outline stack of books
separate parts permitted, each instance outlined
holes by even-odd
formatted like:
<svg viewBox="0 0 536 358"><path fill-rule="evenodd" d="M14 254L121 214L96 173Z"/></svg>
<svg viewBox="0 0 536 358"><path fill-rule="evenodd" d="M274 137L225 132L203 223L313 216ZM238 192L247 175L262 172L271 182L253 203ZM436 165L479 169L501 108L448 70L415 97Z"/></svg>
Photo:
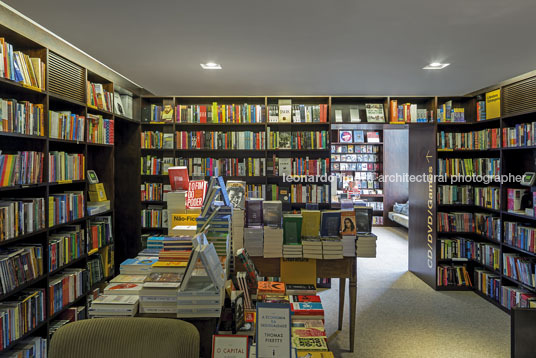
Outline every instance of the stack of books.
<svg viewBox="0 0 536 358"><path fill-rule="evenodd" d="M376 257L376 242L377 238L375 234L369 233L363 234L359 233L357 237L356 244L356 256L361 257Z"/></svg>
<svg viewBox="0 0 536 358"><path fill-rule="evenodd" d="M181 236L179 237L163 237L162 240L163 244L163 248L159 254L159 262L176 262L174 263L188 262L192 249L192 237L188 236Z"/></svg>
<svg viewBox="0 0 536 358"><path fill-rule="evenodd" d="M243 209L237 208L233 208L232 225L232 242L233 254L236 253L239 249L244 247L244 226L245 214Z"/></svg>
<svg viewBox="0 0 536 358"><path fill-rule="evenodd" d="M303 246L300 244L284 244L283 247L283 257L286 258L302 258L303 256Z"/></svg>
<svg viewBox="0 0 536 358"><path fill-rule="evenodd" d="M343 235L342 238L343 252L343 256L346 257L355 257L356 255L355 249L356 247L356 236L354 235Z"/></svg>
<svg viewBox="0 0 536 358"><path fill-rule="evenodd" d="M142 283L119 283L111 283L105 287L104 292L105 295L132 295L139 296L141 290L143 286Z"/></svg>
<svg viewBox="0 0 536 358"><path fill-rule="evenodd" d="M323 257L322 242L319 236L309 236L307 237L302 237L303 254L303 258L320 259L324 258Z"/></svg>
<svg viewBox="0 0 536 358"><path fill-rule="evenodd" d="M305 355L309 353L314 356L321 352L323 357L333 357L332 353L328 352L327 342L327 338L324 325L324 312L320 297L314 294L308 295L288 295L293 315L291 328L292 338L292 347Z"/></svg>
<svg viewBox="0 0 536 358"><path fill-rule="evenodd" d="M161 250L163 249L163 241L164 237L162 236L151 236L147 238L147 249L156 250L160 251Z"/></svg>
<svg viewBox="0 0 536 358"><path fill-rule="evenodd" d="M127 259L120 264L120 273L128 275L146 275L150 273L153 264L158 261L158 257L137 257L135 258Z"/></svg>
<svg viewBox="0 0 536 358"><path fill-rule="evenodd" d="M135 295L102 295L93 300L89 309L89 318L117 316L135 316L138 311L138 306L139 298Z"/></svg>
<svg viewBox="0 0 536 358"><path fill-rule="evenodd" d="M146 277L144 281L143 286L139 295L140 301L140 313L176 313L178 289L181 283L183 275L179 273L173 273L169 272L165 273L153 272Z"/></svg>
<svg viewBox="0 0 536 358"><path fill-rule="evenodd" d="M244 247L247 251L250 256L263 256L263 245L264 231L262 226L258 226L254 227L250 227L244 228Z"/></svg>
<svg viewBox="0 0 536 358"><path fill-rule="evenodd" d="M286 286L284 282L264 281L259 281L257 291L257 300L260 301L274 303L288 303L289 301L286 295Z"/></svg>
<svg viewBox="0 0 536 358"><path fill-rule="evenodd" d="M283 253L283 229L279 227L269 226L264 226L264 249L263 253L265 258L278 258L282 257Z"/></svg>
<svg viewBox="0 0 536 358"><path fill-rule="evenodd" d="M323 259L343 259L343 245L340 237L336 236L328 236L326 237L322 237L322 243Z"/></svg>

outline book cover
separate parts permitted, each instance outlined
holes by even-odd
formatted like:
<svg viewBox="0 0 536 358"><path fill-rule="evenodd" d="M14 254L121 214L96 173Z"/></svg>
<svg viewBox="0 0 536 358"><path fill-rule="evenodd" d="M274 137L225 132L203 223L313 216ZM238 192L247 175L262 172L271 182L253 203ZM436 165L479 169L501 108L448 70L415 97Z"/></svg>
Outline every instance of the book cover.
<svg viewBox="0 0 536 358"><path fill-rule="evenodd" d="M246 224L248 227L255 226L262 226L263 222L263 210L262 208L263 204L263 200L255 199L246 199Z"/></svg>
<svg viewBox="0 0 536 358"><path fill-rule="evenodd" d="M361 120L359 114L359 109L357 108L350 108L350 122L354 123L361 122Z"/></svg>
<svg viewBox="0 0 536 358"><path fill-rule="evenodd" d="M280 103L278 108L279 116L279 122L284 123L288 123L292 122L292 106L289 102L289 104L284 104Z"/></svg>
<svg viewBox="0 0 536 358"><path fill-rule="evenodd" d="M316 295L291 295L290 297L290 301L293 302L312 302L321 303L321 301L320 296Z"/></svg>
<svg viewBox="0 0 536 358"><path fill-rule="evenodd" d="M485 119L487 120L496 118L500 117L501 113L500 102L501 104L501 91L502 90L499 89L486 93L485 98L486 98L485 103L485 110L486 108Z"/></svg>
<svg viewBox="0 0 536 358"><path fill-rule="evenodd" d="M286 291L287 295L316 295L316 289L315 285L311 284L287 284L286 287Z"/></svg>
<svg viewBox="0 0 536 358"><path fill-rule="evenodd" d="M341 212L338 210L325 210L327 211L322 211L321 216L321 236L337 236L339 235L341 216Z"/></svg>
<svg viewBox="0 0 536 358"><path fill-rule="evenodd" d="M186 208L189 209L201 208L203 206L203 202L206 192L207 186L207 182L203 180L193 180L188 182L188 188L186 200Z"/></svg>
<svg viewBox="0 0 536 358"><path fill-rule="evenodd" d="M291 310L293 314L298 315L324 315L324 311L322 303L318 302L292 302L291 305Z"/></svg>
<svg viewBox="0 0 536 358"><path fill-rule="evenodd" d="M366 104L366 109L367 121L373 123L384 123L385 121L383 106L383 104Z"/></svg>
<svg viewBox="0 0 536 358"><path fill-rule="evenodd" d="M175 167L169 167L167 171L168 172L170 184L173 191L181 190L185 190L185 191L189 189L189 185L188 168L185 166L177 166Z"/></svg>
<svg viewBox="0 0 536 358"><path fill-rule="evenodd" d="M238 208L243 210L245 209L246 193L246 185L245 181L233 181L229 180L226 184L226 188L229 199L234 208Z"/></svg>
<svg viewBox="0 0 536 358"><path fill-rule="evenodd" d="M278 175L281 176L287 176L292 174L292 159L290 158L278 158Z"/></svg>
<svg viewBox="0 0 536 358"><path fill-rule="evenodd" d="M356 235L356 219L355 215L354 210L341 210L341 235L354 236Z"/></svg>
<svg viewBox="0 0 536 358"><path fill-rule="evenodd" d="M364 137L364 132L361 130L354 130L353 133L353 138L355 143L363 143L365 142Z"/></svg>
<svg viewBox="0 0 536 358"><path fill-rule="evenodd" d="M302 337L322 337L326 338L326 333L324 329L322 328L308 328L292 327L292 334L293 336Z"/></svg>
<svg viewBox="0 0 536 358"><path fill-rule="evenodd" d="M342 143L352 143L353 140L352 135L352 131L350 130L339 130L339 142Z"/></svg>
<svg viewBox="0 0 536 358"><path fill-rule="evenodd" d="M264 281L259 281L258 283L257 294L260 295L284 295L286 291L285 284L284 282Z"/></svg>
<svg viewBox="0 0 536 358"><path fill-rule="evenodd" d="M164 105L163 109L162 109L160 121L169 123L173 122L174 116L173 106L171 105Z"/></svg>
<svg viewBox="0 0 536 358"><path fill-rule="evenodd" d="M298 350L324 351L328 350L326 339L321 337L304 337L292 336L292 346Z"/></svg>
<svg viewBox="0 0 536 358"><path fill-rule="evenodd" d="M283 223L284 243L285 245L296 244L298 245L301 244L301 230L303 217L299 214L283 214Z"/></svg>
<svg viewBox="0 0 536 358"><path fill-rule="evenodd" d="M263 201L263 219L264 225L268 226L281 227L282 221L282 201Z"/></svg>
<svg viewBox="0 0 536 358"><path fill-rule="evenodd" d="M293 147L291 146L292 140L292 136L291 132L278 132L279 136L279 140L278 142L279 146L275 149L290 149Z"/></svg>
<svg viewBox="0 0 536 358"><path fill-rule="evenodd" d="M367 142L370 143L379 143L380 141L379 132L367 132Z"/></svg>

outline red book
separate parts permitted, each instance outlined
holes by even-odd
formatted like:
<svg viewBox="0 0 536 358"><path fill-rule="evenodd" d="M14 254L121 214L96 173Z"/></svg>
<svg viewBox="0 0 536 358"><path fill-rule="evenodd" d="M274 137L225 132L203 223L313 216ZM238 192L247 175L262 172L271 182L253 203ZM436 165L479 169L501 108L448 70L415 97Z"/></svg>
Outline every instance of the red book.
<svg viewBox="0 0 536 358"><path fill-rule="evenodd" d="M203 199L204 199L207 187L207 181L202 180L189 181L189 187L186 200L186 208L190 209L193 208L201 208L203 204Z"/></svg>
<svg viewBox="0 0 536 358"><path fill-rule="evenodd" d="M171 187L173 191L180 190L188 190L189 186L188 170L186 166L178 166L176 167L171 167L168 169L168 173Z"/></svg>
<svg viewBox="0 0 536 358"><path fill-rule="evenodd" d="M207 121L207 107L206 105L202 105L201 107L200 105L200 123L206 123Z"/></svg>
<svg viewBox="0 0 536 358"><path fill-rule="evenodd" d="M291 300L291 302L315 302L320 303L321 301L320 297L316 295L292 295L289 297Z"/></svg>
<svg viewBox="0 0 536 358"><path fill-rule="evenodd" d="M317 302L292 302L291 305L291 310L294 315L309 316L324 316L324 310L322 304Z"/></svg>

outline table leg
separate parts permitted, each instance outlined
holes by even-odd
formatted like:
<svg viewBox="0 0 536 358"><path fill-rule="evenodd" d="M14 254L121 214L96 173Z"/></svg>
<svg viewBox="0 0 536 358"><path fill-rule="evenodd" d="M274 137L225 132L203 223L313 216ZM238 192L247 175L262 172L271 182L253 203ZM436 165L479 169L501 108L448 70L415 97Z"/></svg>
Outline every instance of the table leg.
<svg viewBox="0 0 536 358"><path fill-rule="evenodd" d="M357 296L357 269L356 260L354 260L352 265L352 269L349 286L350 300L350 352L354 352L355 340L355 326L356 314L357 302L356 303Z"/></svg>
<svg viewBox="0 0 536 358"><path fill-rule="evenodd" d="M339 278L339 310L338 331L342 330L344 313L345 297L346 278Z"/></svg>

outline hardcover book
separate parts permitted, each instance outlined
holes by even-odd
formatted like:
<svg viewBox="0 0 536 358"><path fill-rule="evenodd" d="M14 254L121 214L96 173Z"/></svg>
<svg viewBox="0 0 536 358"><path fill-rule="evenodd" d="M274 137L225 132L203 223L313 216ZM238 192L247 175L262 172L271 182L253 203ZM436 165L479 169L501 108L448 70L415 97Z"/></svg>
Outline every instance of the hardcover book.
<svg viewBox="0 0 536 358"><path fill-rule="evenodd" d="M262 208L263 204L263 200L257 199L246 199L246 224L248 227L253 226L263 226L263 210Z"/></svg>
<svg viewBox="0 0 536 358"><path fill-rule="evenodd" d="M321 216L321 236L338 236L340 228L341 214L340 210L325 210L327 211L322 211Z"/></svg>
<svg viewBox="0 0 536 358"><path fill-rule="evenodd" d="M188 185L189 181L188 172L188 168L185 166L178 166L176 167L169 167L167 170L172 190L174 191L181 190L188 190L189 186Z"/></svg>
<svg viewBox="0 0 536 358"><path fill-rule="evenodd" d="M351 210L341 210L341 235L354 236L356 235L356 217L353 209Z"/></svg>
<svg viewBox="0 0 536 358"><path fill-rule="evenodd" d="M303 218L301 214L283 214L283 221L284 243L286 245L290 245L294 244L299 245L301 244L301 240L302 222Z"/></svg>
<svg viewBox="0 0 536 358"><path fill-rule="evenodd" d="M243 210L245 209L246 193L246 185L245 181L227 181L226 186L227 192L230 202L234 208L238 208Z"/></svg>
<svg viewBox="0 0 536 358"><path fill-rule="evenodd" d="M366 109L367 121L373 123L384 123L385 121L384 113L383 104L366 104Z"/></svg>
<svg viewBox="0 0 536 358"><path fill-rule="evenodd" d="M264 225L268 226L281 227L282 221L282 201L263 201L263 219Z"/></svg>
<svg viewBox="0 0 536 358"><path fill-rule="evenodd" d="M291 100L279 100L279 105L278 109L279 113L279 122L284 123L290 123L292 120L292 107Z"/></svg>

